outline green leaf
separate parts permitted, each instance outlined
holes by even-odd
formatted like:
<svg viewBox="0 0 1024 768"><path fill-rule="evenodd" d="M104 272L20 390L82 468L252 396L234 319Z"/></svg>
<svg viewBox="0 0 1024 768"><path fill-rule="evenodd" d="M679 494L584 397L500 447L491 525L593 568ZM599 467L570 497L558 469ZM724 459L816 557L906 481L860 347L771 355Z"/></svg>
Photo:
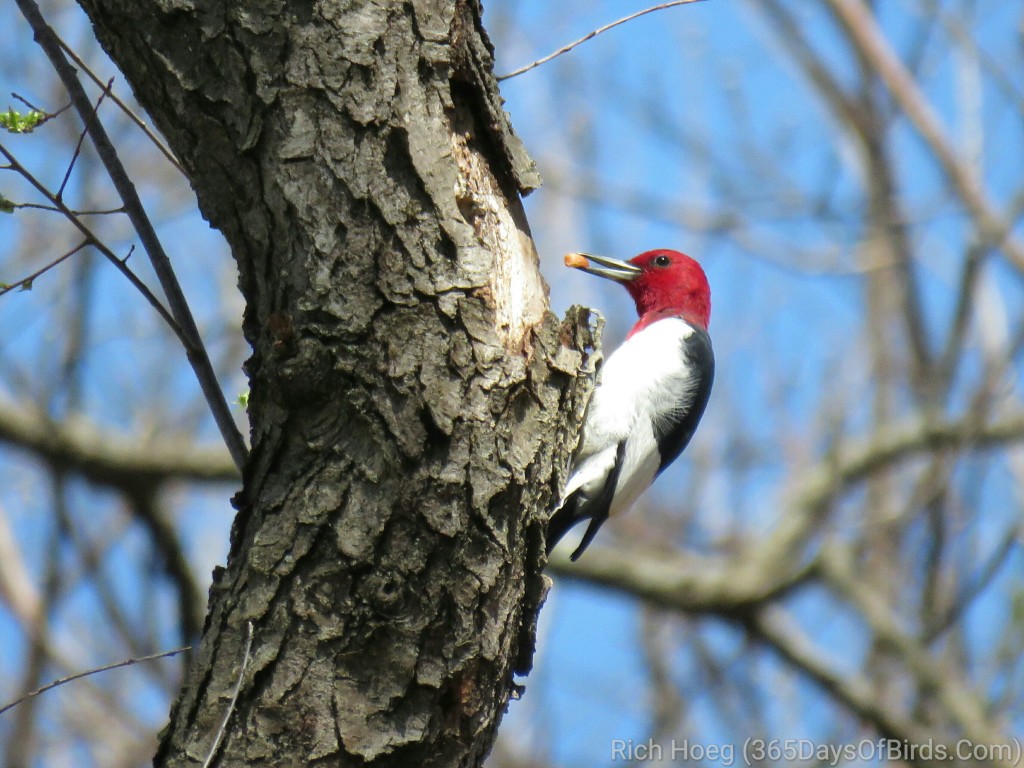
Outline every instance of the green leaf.
<svg viewBox="0 0 1024 768"><path fill-rule="evenodd" d="M10 214L14 212L16 206L14 202L8 199L0 192L0 213L5 213Z"/></svg>
<svg viewBox="0 0 1024 768"><path fill-rule="evenodd" d="M28 279L23 281L19 287L19 291L26 292L32 290L34 279Z"/></svg>
<svg viewBox="0 0 1024 768"><path fill-rule="evenodd" d="M244 391L246 392L240 394L236 400L236 404L244 408L247 408L249 403L249 390Z"/></svg>
<svg viewBox="0 0 1024 768"><path fill-rule="evenodd" d="M11 133L31 133L46 117L45 113L35 110L31 110L27 113L23 115L9 107L6 113L0 111L0 127Z"/></svg>

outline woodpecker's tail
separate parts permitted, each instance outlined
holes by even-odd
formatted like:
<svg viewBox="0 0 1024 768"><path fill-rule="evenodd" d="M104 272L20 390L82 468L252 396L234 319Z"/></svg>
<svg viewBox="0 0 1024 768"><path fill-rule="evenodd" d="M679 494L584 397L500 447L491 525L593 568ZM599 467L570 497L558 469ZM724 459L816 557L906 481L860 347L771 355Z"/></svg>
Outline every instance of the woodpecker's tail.
<svg viewBox="0 0 1024 768"><path fill-rule="evenodd" d="M601 526L607 520L611 498L604 501L587 499L578 491L569 496L549 520L547 531L547 552L549 556L557 544L569 530L584 520L590 519L590 523L580 543L569 558L574 563L587 548Z"/></svg>

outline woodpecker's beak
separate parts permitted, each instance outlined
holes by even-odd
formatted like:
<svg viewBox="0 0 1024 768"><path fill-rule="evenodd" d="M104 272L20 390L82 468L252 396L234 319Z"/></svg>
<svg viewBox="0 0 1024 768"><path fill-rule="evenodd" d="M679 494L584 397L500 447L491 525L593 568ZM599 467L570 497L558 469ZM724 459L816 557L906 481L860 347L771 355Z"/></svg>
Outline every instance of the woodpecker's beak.
<svg viewBox="0 0 1024 768"><path fill-rule="evenodd" d="M628 262L606 257L580 253L570 253L563 258L566 266L573 267L594 275L623 283L631 282L643 271L638 267Z"/></svg>

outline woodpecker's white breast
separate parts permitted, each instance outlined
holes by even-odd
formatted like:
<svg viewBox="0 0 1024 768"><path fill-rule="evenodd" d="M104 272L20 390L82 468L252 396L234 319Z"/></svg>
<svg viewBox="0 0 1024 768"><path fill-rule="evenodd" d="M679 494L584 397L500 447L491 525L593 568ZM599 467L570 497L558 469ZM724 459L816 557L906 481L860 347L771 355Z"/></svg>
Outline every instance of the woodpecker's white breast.
<svg viewBox="0 0 1024 768"><path fill-rule="evenodd" d="M610 511L612 516L629 508L654 479L661 463L655 430L682 417L692 404L698 383L684 352L685 342L695 331L681 318L672 317L656 321L633 335L607 359L588 411L578 455L563 498L580 489L588 497L598 494L615 463L618 444L625 439L626 445Z"/></svg>

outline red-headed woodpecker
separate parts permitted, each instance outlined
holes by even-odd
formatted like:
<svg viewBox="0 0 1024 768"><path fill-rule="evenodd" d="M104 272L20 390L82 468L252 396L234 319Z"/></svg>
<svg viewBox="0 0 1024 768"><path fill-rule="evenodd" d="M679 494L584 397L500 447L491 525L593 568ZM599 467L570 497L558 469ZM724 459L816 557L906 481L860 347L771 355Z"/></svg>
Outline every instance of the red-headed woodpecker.
<svg viewBox="0 0 1024 768"><path fill-rule="evenodd" d="M707 329L710 315L710 289L701 265L687 255L671 250L652 250L625 261L577 253L566 255L564 264L623 284L634 300L639 317L623 344L607 358L586 413L585 422L561 502L549 521L547 533L548 553L568 530L586 518L590 524L571 558L574 562L588 546L605 520L628 509L662 470L675 460L690 441L705 410L714 377L714 357Z"/></svg>

